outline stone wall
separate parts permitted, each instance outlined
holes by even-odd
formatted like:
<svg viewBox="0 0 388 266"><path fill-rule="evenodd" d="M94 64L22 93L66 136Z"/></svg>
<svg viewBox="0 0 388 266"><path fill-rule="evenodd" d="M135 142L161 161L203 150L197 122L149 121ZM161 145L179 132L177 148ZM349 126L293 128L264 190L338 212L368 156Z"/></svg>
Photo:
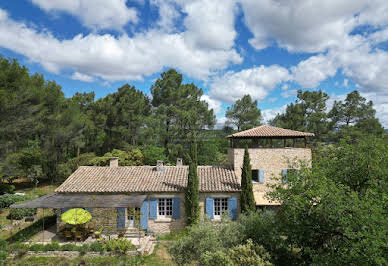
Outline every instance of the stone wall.
<svg viewBox="0 0 388 266"><path fill-rule="evenodd" d="M166 218L149 219L148 222L148 228L151 232L159 235L182 229L184 228L186 224L184 202L184 193L157 193L153 194L150 194L148 198L152 198L171 197L171 198L178 197L180 198L180 219Z"/></svg>
<svg viewBox="0 0 388 266"><path fill-rule="evenodd" d="M271 189L267 186L276 182L276 178L281 178L281 170L290 168L301 160L305 162L309 165L311 165L311 150L308 148L295 148L288 147L284 148L252 148L247 150L249 152L252 169L264 169L265 179L264 183L254 183L253 187L256 205L279 205L279 202L270 202L264 195ZM241 170L243 163L244 149L240 148L228 148L228 154L229 162L235 171L238 178L241 178Z"/></svg>
<svg viewBox="0 0 388 266"><path fill-rule="evenodd" d="M178 197L180 198L180 219L166 218L148 219L148 230L157 235L168 233L174 231L183 229L186 225L186 221L184 201L184 193L155 193L147 195L147 199L154 198L167 197L171 198ZM94 208L92 213L93 219L90 221L94 223L97 230L99 229L102 224L104 229L104 233L117 233L117 212L116 208ZM222 193L210 192L200 193L200 209L201 207L200 216L202 220L206 212L205 207L205 202L207 197L237 197L237 203L238 213L240 213L240 192L227 193L229 192ZM60 219L60 212L58 209L57 223L58 229L61 225L65 225Z"/></svg>

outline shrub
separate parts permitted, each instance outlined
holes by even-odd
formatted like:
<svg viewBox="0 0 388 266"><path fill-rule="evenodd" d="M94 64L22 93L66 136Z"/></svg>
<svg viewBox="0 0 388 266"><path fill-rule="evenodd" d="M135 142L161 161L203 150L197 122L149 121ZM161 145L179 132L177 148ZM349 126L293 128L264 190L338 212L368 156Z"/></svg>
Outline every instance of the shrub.
<svg viewBox="0 0 388 266"><path fill-rule="evenodd" d="M39 251L46 251L44 250L45 248L44 246L46 245L40 244L34 244L30 246L29 249L31 251L36 251L34 252Z"/></svg>
<svg viewBox="0 0 388 266"><path fill-rule="evenodd" d="M8 245L7 241L3 240L0 240L0 250L6 250L8 246Z"/></svg>
<svg viewBox="0 0 388 266"><path fill-rule="evenodd" d="M77 249L77 245L71 244L67 244L60 246L60 250L63 251L75 251Z"/></svg>
<svg viewBox="0 0 388 266"><path fill-rule="evenodd" d="M208 219L201 223L193 226L188 229L187 235L174 242L169 248L170 253L177 264L186 264L200 259L201 255L207 251L213 253L226 250L228 248L233 247L243 242L243 236L241 233L241 229L239 224L223 217L223 221L217 225L212 224Z"/></svg>
<svg viewBox="0 0 388 266"><path fill-rule="evenodd" d="M6 260L8 255L8 253L4 251L1 251L0 249L0 265L3 265L1 264L2 262L2 261Z"/></svg>
<svg viewBox="0 0 388 266"><path fill-rule="evenodd" d="M16 209L10 209L10 211L6 218L9 219L20 220L27 216L32 216L36 214L37 213L37 209L25 208Z"/></svg>
<svg viewBox="0 0 388 266"><path fill-rule="evenodd" d="M222 265L231 265L229 266L238 265L259 265L268 266L273 264L269 262L270 256L265 250L262 246L255 246L252 241L253 240L249 240L243 245L239 245L233 248L228 249L226 252L222 251L211 252L207 251L201 257L201 265L215 266Z"/></svg>
<svg viewBox="0 0 388 266"><path fill-rule="evenodd" d="M42 218L37 221L29 226L19 231L14 235L6 240L8 241L8 242L12 240L13 241L25 241L29 239L34 235L41 231L42 230L43 222L43 218ZM44 229L46 229L50 227L56 223L56 215L51 215L53 216L49 216L45 217Z"/></svg>
<svg viewBox="0 0 388 266"><path fill-rule="evenodd" d="M28 195L21 195L7 194L5 195L1 195L0 198L0 208L7 208L11 205L15 203L24 201L28 200L32 198L32 196Z"/></svg>
<svg viewBox="0 0 388 266"><path fill-rule="evenodd" d="M127 251L132 250L135 248L132 243L132 242L126 239L115 239L111 240L108 240L105 245L107 251L116 251L120 253L121 254L125 254Z"/></svg>
<svg viewBox="0 0 388 266"><path fill-rule="evenodd" d="M102 243L98 242L93 242L95 243L90 244L90 250L96 252L103 252L104 250L104 245Z"/></svg>
<svg viewBox="0 0 388 266"><path fill-rule="evenodd" d="M15 186L13 185L8 184L4 183L0 183L0 192L11 193L13 193L15 189Z"/></svg>
<svg viewBox="0 0 388 266"><path fill-rule="evenodd" d="M82 255L86 253L88 250L89 252L89 246L88 244L84 244L81 246L77 246L76 250L80 252L81 254Z"/></svg>
<svg viewBox="0 0 388 266"><path fill-rule="evenodd" d="M50 243L43 246L43 251L53 251L60 250L60 247L58 242L56 241L51 243Z"/></svg>

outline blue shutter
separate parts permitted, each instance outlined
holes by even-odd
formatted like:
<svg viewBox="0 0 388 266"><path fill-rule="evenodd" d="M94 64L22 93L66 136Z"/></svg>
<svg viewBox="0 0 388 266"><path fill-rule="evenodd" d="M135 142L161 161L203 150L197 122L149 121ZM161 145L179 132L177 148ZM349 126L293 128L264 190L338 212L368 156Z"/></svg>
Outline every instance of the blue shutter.
<svg viewBox="0 0 388 266"><path fill-rule="evenodd" d="M85 210L91 213L93 212L93 208L85 208Z"/></svg>
<svg viewBox="0 0 388 266"><path fill-rule="evenodd" d="M236 220L237 218L237 198L232 197L228 199L229 203L228 202L229 211L229 215L232 220Z"/></svg>
<svg viewBox="0 0 388 266"><path fill-rule="evenodd" d="M149 200L145 199L142 204L140 211L141 211L140 224L142 229L147 230L148 228L148 201Z"/></svg>
<svg viewBox="0 0 388 266"><path fill-rule="evenodd" d="M172 218L175 219L180 219L180 198L176 197L177 198L173 198L173 204L172 202L173 206L171 207L173 207L173 211Z"/></svg>
<svg viewBox="0 0 388 266"><path fill-rule="evenodd" d="M149 218L152 219L156 219L157 217L157 199L155 198L150 198L150 211Z"/></svg>
<svg viewBox="0 0 388 266"><path fill-rule="evenodd" d="M259 181L260 183L264 183L264 171L265 170L261 169L259 171Z"/></svg>
<svg viewBox="0 0 388 266"><path fill-rule="evenodd" d="M287 169L283 169L285 170L282 170L282 182L285 183L287 182Z"/></svg>
<svg viewBox="0 0 388 266"><path fill-rule="evenodd" d="M117 228L125 228L125 208L117 208Z"/></svg>
<svg viewBox="0 0 388 266"><path fill-rule="evenodd" d="M61 210L61 214L62 214L68 210L72 208L62 208Z"/></svg>
<svg viewBox="0 0 388 266"><path fill-rule="evenodd" d="M211 218L209 219L214 219L214 199L209 197L207 198L206 199L206 214Z"/></svg>

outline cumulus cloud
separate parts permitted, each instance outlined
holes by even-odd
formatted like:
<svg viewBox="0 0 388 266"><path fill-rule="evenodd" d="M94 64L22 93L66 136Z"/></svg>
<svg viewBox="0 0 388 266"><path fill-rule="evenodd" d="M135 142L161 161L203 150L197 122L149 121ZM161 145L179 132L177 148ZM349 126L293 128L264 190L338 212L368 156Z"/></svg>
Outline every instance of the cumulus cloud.
<svg viewBox="0 0 388 266"><path fill-rule="evenodd" d="M277 114L281 114L285 112L287 105L284 105L282 106L269 109L266 109L261 111L263 118L264 123L268 123L269 121L275 117L276 117Z"/></svg>
<svg viewBox="0 0 388 266"><path fill-rule="evenodd" d="M92 0L94 1L86 0L31 0L32 3L38 6L43 10L47 12L66 12L78 18L84 26L94 29L120 29L129 22L136 23L138 22L137 12L135 8L128 8L126 5L127 0Z"/></svg>
<svg viewBox="0 0 388 266"><path fill-rule="evenodd" d="M280 83L290 79L289 71L285 68L275 65L267 67L263 65L262 66L246 69L239 72L229 71L222 76L214 79L210 85L210 95L216 99L230 103L234 102L248 93L253 99L261 100L264 99L273 88Z"/></svg>
<svg viewBox="0 0 388 266"><path fill-rule="evenodd" d="M338 67L329 56L322 55L312 56L305 60L300 62L297 66L292 66L291 70L294 80L299 83L302 87L307 88L313 88L319 85L323 81L330 77L334 76L336 74Z"/></svg>
<svg viewBox="0 0 388 266"><path fill-rule="evenodd" d="M56 39L50 32L40 32L20 22L15 21L8 17L4 10L0 14L0 46L24 55L34 62L38 62L49 72L58 73L64 69L71 69L82 74L101 78L108 81L141 79L145 76L161 71L166 66L174 67L194 78L205 79L216 71L222 69L233 63L240 63L242 59L234 49L203 49L191 46L185 38L184 33L167 34L157 30L152 30L130 37L125 34L115 37L109 34L100 35L92 33L84 36L80 34L71 39L63 40Z"/></svg>
<svg viewBox="0 0 388 266"><path fill-rule="evenodd" d="M72 76L70 77L74 80L77 80L86 82L90 82L94 81L94 78L91 76L77 72L74 72Z"/></svg>
<svg viewBox="0 0 388 266"><path fill-rule="evenodd" d="M241 0L245 23L254 36L249 42L255 49L262 49L267 47L271 44L271 40L275 40L278 45L285 48L289 51L320 52L337 45L340 45L343 40L352 30L357 24L357 19L354 15L367 7L367 1L355 0L351 2L344 0L314 1L287 1L267 0L260 1L250 0Z"/></svg>
<svg viewBox="0 0 388 266"><path fill-rule="evenodd" d="M215 114L219 114L222 109L222 103L219 101L212 98L208 95L202 95L201 100L206 101L208 104L210 109L213 109Z"/></svg>

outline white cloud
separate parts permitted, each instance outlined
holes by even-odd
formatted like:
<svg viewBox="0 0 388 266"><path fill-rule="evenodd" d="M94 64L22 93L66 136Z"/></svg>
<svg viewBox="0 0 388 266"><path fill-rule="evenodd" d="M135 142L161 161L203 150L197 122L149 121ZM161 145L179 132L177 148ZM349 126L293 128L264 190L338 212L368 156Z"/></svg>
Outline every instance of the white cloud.
<svg viewBox="0 0 388 266"><path fill-rule="evenodd" d="M227 118L224 116L220 117L217 117L216 122L215 129L222 129L225 125L226 120L227 122Z"/></svg>
<svg viewBox="0 0 388 266"><path fill-rule="evenodd" d="M94 29L120 29L129 22L136 23L138 22L137 12L135 8L128 8L126 5L127 0L92 0L94 1L86 0L31 0L31 2L38 6L46 12L66 12L78 18L84 26Z"/></svg>
<svg viewBox="0 0 388 266"><path fill-rule="evenodd" d="M348 79L345 78L343 82L343 86L346 87L348 87Z"/></svg>
<svg viewBox="0 0 388 266"><path fill-rule="evenodd" d="M357 24L357 19L354 15L362 10L367 6L366 1L356 0L350 2L345 0L307 1L288 1L266 0L261 1L249 0L241 0L245 23L253 34L255 36L250 40L250 44L257 49L262 49L267 47L271 44L271 40L275 40L280 47L283 47L290 51L320 52L334 46L341 45L342 41L347 35Z"/></svg>
<svg viewBox="0 0 388 266"><path fill-rule="evenodd" d="M292 73L295 81L299 83L302 87L307 88L313 88L317 86L324 80L335 75L337 71L338 65L334 63L332 59L327 55L319 55L315 56L312 56L305 60L298 63L298 65L291 68Z"/></svg>
<svg viewBox="0 0 388 266"><path fill-rule="evenodd" d="M209 108L214 110L214 114L219 114L222 109L222 104L221 102L210 97L208 96L210 95L202 95L201 100L208 102Z"/></svg>
<svg viewBox="0 0 388 266"><path fill-rule="evenodd" d="M74 72L72 76L71 75L71 79L76 80L87 82L91 82L94 81L94 78L91 76L77 72Z"/></svg>
<svg viewBox="0 0 388 266"><path fill-rule="evenodd" d="M268 121L274 118L277 114L281 114L285 112L287 105L282 105L284 106L277 107L270 109L266 109L261 111L263 118L264 123L268 123Z"/></svg>
<svg viewBox="0 0 388 266"><path fill-rule="evenodd" d="M183 22L187 29L185 33L185 38L191 42L193 46L205 49L230 49L234 44L234 40L237 34L234 28L235 15L237 11L237 7L235 1L231 0L215 0L211 1L205 0L201 0L197 1L181 1L183 12L187 13L187 16Z"/></svg>
<svg viewBox="0 0 388 266"><path fill-rule="evenodd" d="M291 89L293 90L286 90L281 93L281 96L285 98L293 97L297 95L297 90L295 89Z"/></svg>
<svg viewBox="0 0 388 266"><path fill-rule="evenodd" d="M262 65L262 66L241 70L243 71L237 72L229 71L222 76L214 79L210 86L210 90L209 94L214 98L220 100L230 103L234 102L248 93L253 99L261 100L264 99L273 88L280 83L291 79L287 69L276 65L274 65L267 67Z"/></svg>
<svg viewBox="0 0 388 266"><path fill-rule="evenodd" d="M361 93L361 96L365 97L368 101L369 100L373 101L374 107L376 111L376 116L379 120L379 121L383 126L383 127L387 129L388 127L388 92L382 93L384 94L379 93L375 93L371 92L373 93Z"/></svg>
<svg viewBox="0 0 388 266"><path fill-rule="evenodd" d="M145 76L161 71L165 66L177 68L192 78L206 79L210 75L232 63L240 63L242 59L234 49L202 49L191 46L185 38L184 33L167 34L157 30L153 30L130 37L124 34L119 37L115 37L109 34L99 35L92 33L85 36L80 34L71 39L59 40L48 32L40 32L27 26L23 23L17 22L9 18L4 11L0 13L0 46L24 55L34 62L38 62L49 72L58 73L64 69L70 69L88 76L99 77L107 81L141 79Z"/></svg>

